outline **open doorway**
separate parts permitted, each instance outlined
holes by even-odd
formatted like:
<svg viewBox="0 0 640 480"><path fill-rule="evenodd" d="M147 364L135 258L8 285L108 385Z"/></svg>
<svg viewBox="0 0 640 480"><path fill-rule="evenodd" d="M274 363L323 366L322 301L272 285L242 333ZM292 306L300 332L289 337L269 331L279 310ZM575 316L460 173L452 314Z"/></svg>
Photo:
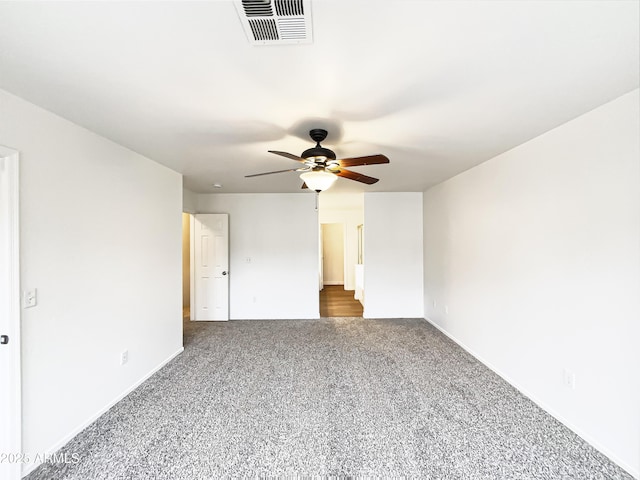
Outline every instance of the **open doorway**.
<svg viewBox="0 0 640 480"><path fill-rule="evenodd" d="M356 272L358 264L362 262L362 252L359 233L362 229L364 219L363 200L363 194L330 194L324 193L319 196L320 250L320 263L319 267L320 275L320 317L363 317L362 295L356 295Z"/></svg>

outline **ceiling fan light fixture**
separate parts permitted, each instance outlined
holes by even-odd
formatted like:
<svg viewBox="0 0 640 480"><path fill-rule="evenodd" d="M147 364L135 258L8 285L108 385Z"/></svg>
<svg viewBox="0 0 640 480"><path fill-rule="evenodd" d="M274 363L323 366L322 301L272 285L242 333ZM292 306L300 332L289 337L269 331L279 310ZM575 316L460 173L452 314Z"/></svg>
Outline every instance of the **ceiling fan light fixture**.
<svg viewBox="0 0 640 480"><path fill-rule="evenodd" d="M323 170L314 170L316 171L307 172L300 175L300 177L306 184L309 189L314 190L318 192L326 190L331 187L338 177L334 174Z"/></svg>

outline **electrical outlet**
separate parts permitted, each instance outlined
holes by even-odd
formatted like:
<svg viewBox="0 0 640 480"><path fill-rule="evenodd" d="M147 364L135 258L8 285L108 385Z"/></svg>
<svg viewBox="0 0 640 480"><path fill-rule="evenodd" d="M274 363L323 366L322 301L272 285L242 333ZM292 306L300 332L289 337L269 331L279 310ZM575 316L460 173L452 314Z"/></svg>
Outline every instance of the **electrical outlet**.
<svg viewBox="0 0 640 480"><path fill-rule="evenodd" d="M568 388L572 390L576 389L575 388L575 373L565 368L563 371L563 384Z"/></svg>
<svg viewBox="0 0 640 480"><path fill-rule="evenodd" d="M245 263L250 264L252 261L251 257L246 257L245 259Z"/></svg>
<svg viewBox="0 0 640 480"><path fill-rule="evenodd" d="M23 293L23 306L24 308L28 308L33 307L37 305L37 289L35 288L29 288L31 289L26 289Z"/></svg>
<svg viewBox="0 0 640 480"><path fill-rule="evenodd" d="M128 350L126 350L122 352L120 358L120 364L122 365L126 365L124 364L128 363Z"/></svg>

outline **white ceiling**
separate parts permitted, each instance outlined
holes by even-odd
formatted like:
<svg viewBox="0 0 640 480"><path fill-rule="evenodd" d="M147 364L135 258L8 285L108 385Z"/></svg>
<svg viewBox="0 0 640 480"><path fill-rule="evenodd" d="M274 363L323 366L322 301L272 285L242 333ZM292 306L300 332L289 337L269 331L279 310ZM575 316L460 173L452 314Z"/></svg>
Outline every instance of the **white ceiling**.
<svg viewBox="0 0 640 480"><path fill-rule="evenodd" d="M381 153L392 159L390 164L352 168L382 180L368 187L340 178L333 191L420 191L526 141L639 86L639 1L494 1L312 0L313 43L306 45L250 46L232 1L192 2L0 2L0 87L184 174L185 187L197 192L299 192L301 183L295 172L245 179L247 174L298 167L296 162L266 152L279 149L298 155L313 144L306 134L310 128L325 127L330 133L323 145L334 150L339 158ZM224 188L213 190L212 183L221 183Z"/></svg>

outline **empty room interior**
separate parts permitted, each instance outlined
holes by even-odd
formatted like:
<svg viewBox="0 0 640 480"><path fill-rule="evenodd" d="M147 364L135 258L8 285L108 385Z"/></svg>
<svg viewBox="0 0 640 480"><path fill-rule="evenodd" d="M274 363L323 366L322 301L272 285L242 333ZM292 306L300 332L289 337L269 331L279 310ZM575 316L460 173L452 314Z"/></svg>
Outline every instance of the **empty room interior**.
<svg viewBox="0 0 640 480"><path fill-rule="evenodd" d="M220 0L195 2L0 2L0 310L0 425L0 479L187 479L233 477L335 477L463 479L640 479L640 4L639 0L563 1Z"/></svg>

